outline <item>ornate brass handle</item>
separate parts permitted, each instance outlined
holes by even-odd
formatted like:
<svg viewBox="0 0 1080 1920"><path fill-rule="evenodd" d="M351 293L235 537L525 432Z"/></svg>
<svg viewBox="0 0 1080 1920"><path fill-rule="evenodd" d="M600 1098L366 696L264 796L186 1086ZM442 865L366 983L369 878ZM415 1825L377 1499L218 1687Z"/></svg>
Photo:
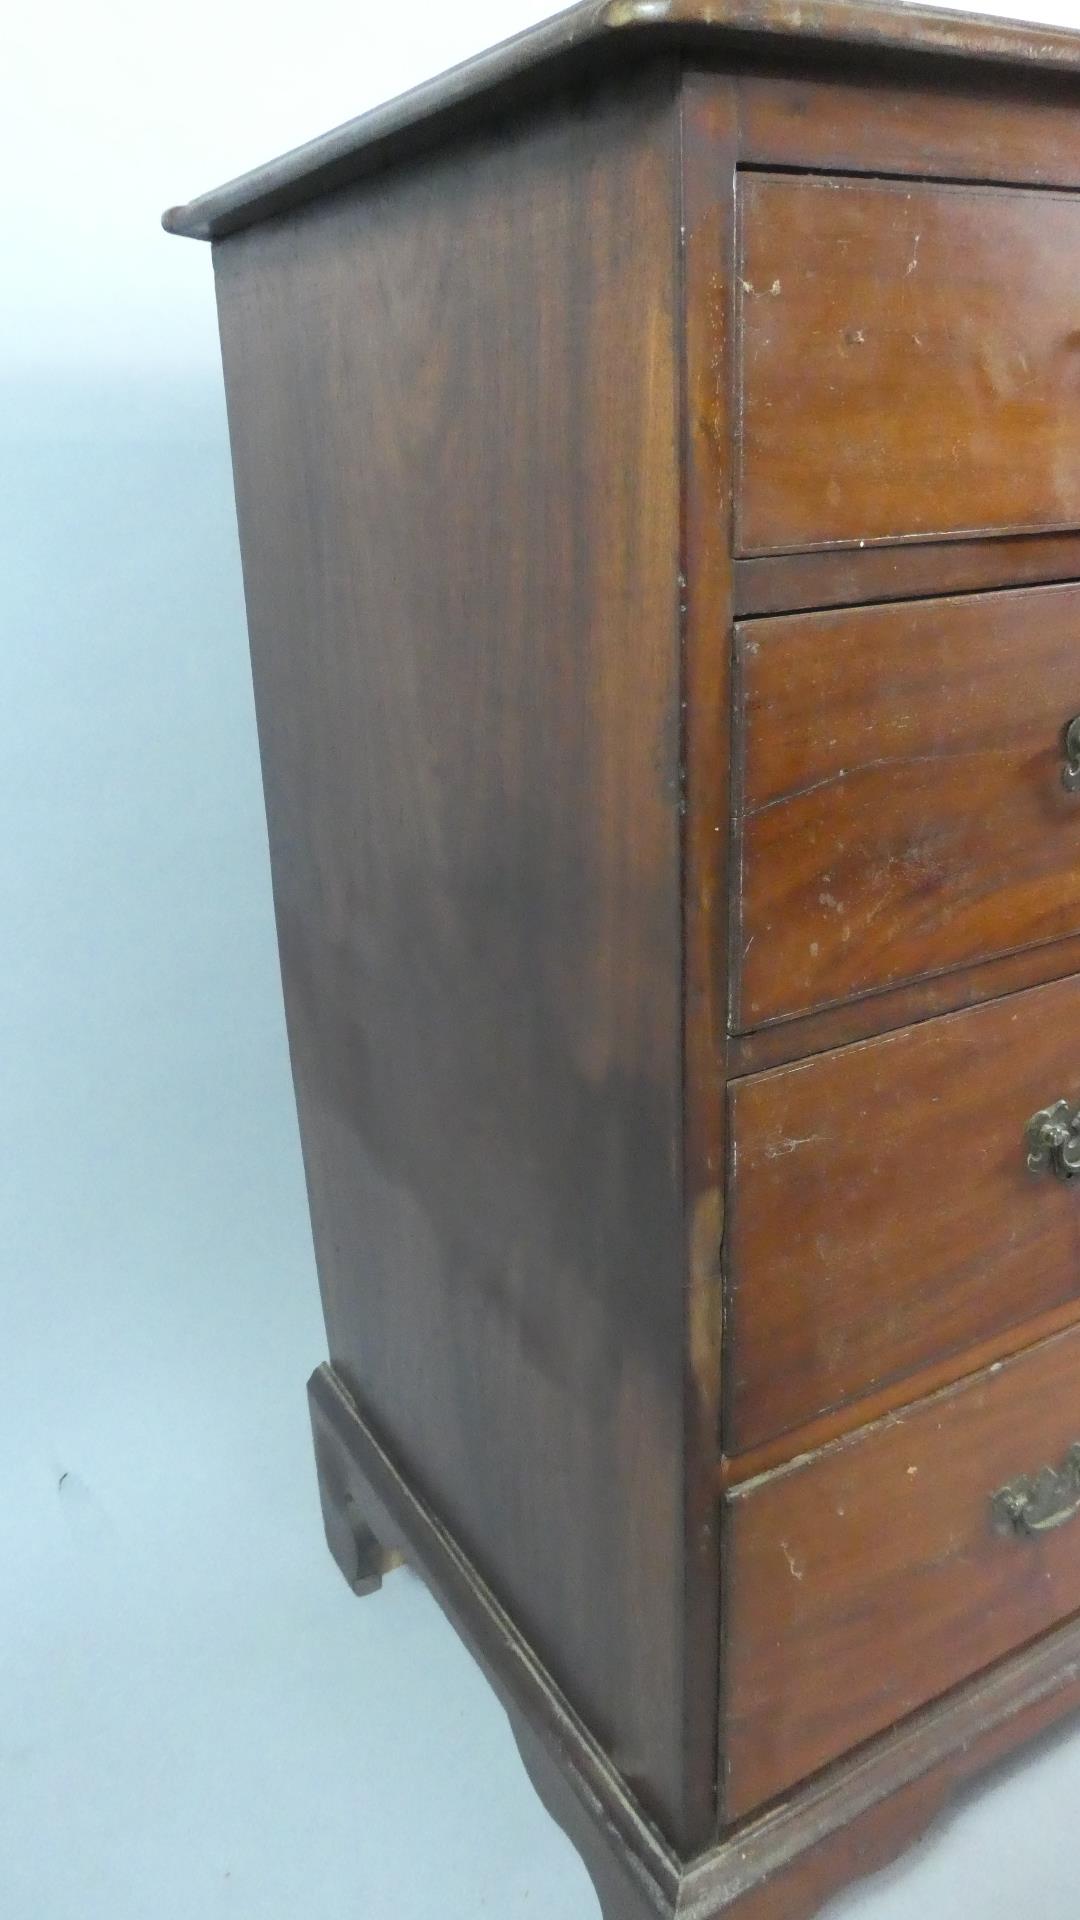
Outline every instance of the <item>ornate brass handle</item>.
<svg viewBox="0 0 1080 1920"><path fill-rule="evenodd" d="M1080 714L1071 720L1066 728L1064 738L1065 764L1062 770L1062 784L1069 793L1080 791Z"/></svg>
<svg viewBox="0 0 1080 1920"><path fill-rule="evenodd" d="M1058 1178L1068 1181L1080 1174L1080 1109L1072 1109L1066 1100L1062 1099L1033 1116L1026 1129L1027 1165L1031 1172L1051 1171Z"/></svg>
<svg viewBox="0 0 1080 1920"><path fill-rule="evenodd" d="M994 1494L991 1505L994 1528L1000 1533L1037 1536L1054 1530L1080 1514L1080 1443L1073 1445L1060 1469L1045 1467L1033 1477L1022 1477Z"/></svg>

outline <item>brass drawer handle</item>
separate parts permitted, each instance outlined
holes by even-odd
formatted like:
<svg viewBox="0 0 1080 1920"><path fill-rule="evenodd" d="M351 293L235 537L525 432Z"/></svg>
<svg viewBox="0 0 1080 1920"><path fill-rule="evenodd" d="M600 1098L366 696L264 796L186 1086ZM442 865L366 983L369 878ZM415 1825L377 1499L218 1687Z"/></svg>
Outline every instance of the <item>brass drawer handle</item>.
<svg viewBox="0 0 1080 1920"><path fill-rule="evenodd" d="M1055 1530L1080 1513L1080 1444L1074 1444L1060 1469L1046 1467L1033 1477L1021 1477L995 1494L991 1502L994 1528L1000 1533L1036 1536Z"/></svg>
<svg viewBox="0 0 1080 1920"><path fill-rule="evenodd" d="M1065 1099L1061 1099L1033 1116L1026 1129L1027 1165L1031 1172L1051 1171L1059 1179L1068 1181L1080 1173L1080 1109L1073 1110Z"/></svg>
<svg viewBox="0 0 1080 1920"><path fill-rule="evenodd" d="M1080 791L1080 714L1070 721L1065 731L1064 741L1065 765L1062 770L1062 784L1069 793Z"/></svg>

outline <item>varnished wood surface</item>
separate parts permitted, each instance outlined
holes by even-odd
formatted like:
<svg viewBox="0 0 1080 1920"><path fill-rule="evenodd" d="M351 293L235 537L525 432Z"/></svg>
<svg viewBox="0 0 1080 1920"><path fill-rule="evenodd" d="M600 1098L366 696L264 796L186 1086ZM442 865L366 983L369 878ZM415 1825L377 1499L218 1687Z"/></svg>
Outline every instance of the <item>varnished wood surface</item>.
<svg viewBox="0 0 1080 1920"><path fill-rule="evenodd" d="M741 739L737 1026L744 1027L1080 933L1080 795L1063 787L1065 728L1080 711L1080 587L1063 586L759 620L738 628L737 725Z"/></svg>
<svg viewBox="0 0 1080 1920"><path fill-rule="evenodd" d="M1020 1476L1059 1466L1080 1433L1080 1330L1074 1330L992 1371L730 1496L726 1512L728 1638L725 1657L724 1804L729 1817L739 1816L1076 1611L1080 1586L1080 1518L1037 1537L998 1533L992 1524L991 1496Z"/></svg>
<svg viewBox="0 0 1080 1920"><path fill-rule="evenodd" d="M1071 979L731 1085L733 1174L725 1265L728 1294L725 1414L727 1451L749 1448L919 1369L1080 1296L1080 1192L1068 1184L1027 1171L1025 1129L1031 1116L1058 1098L1080 1099L1080 980Z"/></svg>
<svg viewBox="0 0 1080 1920"><path fill-rule="evenodd" d="M738 542L741 553L917 536L1076 527L1080 513L1080 198L993 187L745 174L739 191L742 384Z"/></svg>
<svg viewBox="0 0 1080 1920"><path fill-rule="evenodd" d="M715 1643L695 1638L686 1515L681 1026L679 496L674 74L665 69L518 125L494 156L484 143L219 245L218 285L284 982L321 1281L334 1363L643 1800L681 1845L700 1843L714 1819L714 1728L701 1716L701 1750L687 1734L687 1698L714 1687Z"/></svg>
<svg viewBox="0 0 1080 1920"><path fill-rule="evenodd" d="M756 616L1041 584L1059 584L1080 578L1080 532L1023 536L995 536L913 544L830 549L739 559L733 565L733 607L737 616Z"/></svg>
<svg viewBox="0 0 1080 1920"><path fill-rule="evenodd" d="M919 62L925 71L963 71L962 62L1006 68L1021 76L1034 72L1070 75L1080 70L1080 36L1072 31L884 0L729 0L720 13L711 0L583 0L564 12L337 129L186 204L169 209L162 218L167 231L201 239L217 238L306 203L313 197L355 182L367 173L425 151L433 143L557 85L587 66L622 64L627 53L673 48L720 57L786 54L795 46L846 64L857 50L873 63L898 57Z"/></svg>

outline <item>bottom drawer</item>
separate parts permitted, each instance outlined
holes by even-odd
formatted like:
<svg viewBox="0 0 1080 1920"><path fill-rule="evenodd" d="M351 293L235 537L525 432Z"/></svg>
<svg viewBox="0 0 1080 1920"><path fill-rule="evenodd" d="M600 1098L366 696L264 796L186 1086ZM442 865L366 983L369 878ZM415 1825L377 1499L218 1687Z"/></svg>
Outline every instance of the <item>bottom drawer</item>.
<svg viewBox="0 0 1080 1920"><path fill-rule="evenodd" d="M724 1521L725 1639L722 1740L725 1818L737 1818L1080 1608L1080 1327L727 1495Z"/></svg>

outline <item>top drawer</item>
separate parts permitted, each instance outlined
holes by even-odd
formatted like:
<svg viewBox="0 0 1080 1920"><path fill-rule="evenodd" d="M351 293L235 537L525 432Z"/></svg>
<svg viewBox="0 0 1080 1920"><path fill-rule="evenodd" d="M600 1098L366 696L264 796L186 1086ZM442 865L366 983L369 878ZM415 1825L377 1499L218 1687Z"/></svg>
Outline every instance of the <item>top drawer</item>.
<svg viewBox="0 0 1080 1920"><path fill-rule="evenodd" d="M1042 191L749 172L740 176L741 458L736 544L746 553L950 534L1039 530L1080 524L1080 197Z"/></svg>

